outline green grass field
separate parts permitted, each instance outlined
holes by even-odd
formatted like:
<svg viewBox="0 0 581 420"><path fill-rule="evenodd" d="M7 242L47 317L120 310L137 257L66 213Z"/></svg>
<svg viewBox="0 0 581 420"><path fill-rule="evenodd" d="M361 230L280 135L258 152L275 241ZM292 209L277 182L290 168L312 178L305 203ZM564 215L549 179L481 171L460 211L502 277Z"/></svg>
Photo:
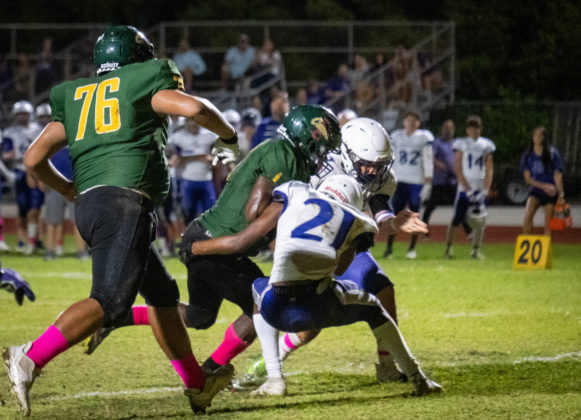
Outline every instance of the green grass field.
<svg viewBox="0 0 581 420"><path fill-rule="evenodd" d="M516 419L581 419L581 246L554 246L554 269L536 272L512 270L513 245L488 245L484 247L486 261L469 260L467 246L456 246L456 260L446 261L440 258L443 251L442 244L421 243L418 249L419 258L412 262L404 259L405 245L400 243L392 260L378 260L396 285L401 330L425 371L445 387L443 395L413 398L410 384L377 384L374 373L375 351L373 337L364 323L324 331L317 340L291 356L284 365L288 378L288 397L252 397L246 392L223 392L217 396L207 415L213 419L331 419L505 418ZM148 327L134 327L116 330L91 357L84 355L80 346L73 348L53 361L34 385L32 392L32 418L47 419L179 419L193 417L188 404L179 389L180 380L158 348ZM10 294L0 290L0 345L14 345L36 338L68 304L87 296L90 289L90 263L67 258L45 263L40 257L2 256L2 265L17 270L32 284L38 301L18 307ZM226 326L240 314L237 308L227 302L222 308L218 323L207 331L189 331L198 360L203 361L221 340ZM3 368L0 374L0 418L18 418ZM256 343L235 360L235 366L243 374L251 359L260 353L260 344ZM185 299L185 269L175 258L167 261L168 269L179 281Z"/></svg>

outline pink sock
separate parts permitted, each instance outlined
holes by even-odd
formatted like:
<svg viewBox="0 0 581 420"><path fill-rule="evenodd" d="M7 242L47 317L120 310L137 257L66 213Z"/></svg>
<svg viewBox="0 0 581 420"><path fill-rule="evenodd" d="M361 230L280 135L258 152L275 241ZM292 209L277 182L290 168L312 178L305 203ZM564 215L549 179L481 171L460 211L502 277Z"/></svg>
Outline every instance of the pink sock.
<svg viewBox="0 0 581 420"><path fill-rule="evenodd" d="M226 330L223 341L211 356L212 360L218 364L223 366L230 362L233 358L245 350L251 343L248 343L239 338L234 329L232 323Z"/></svg>
<svg viewBox="0 0 581 420"><path fill-rule="evenodd" d="M133 313L134 325L149 325L149 318L147 308L147 306L134 306L132 309Z"/></svg>
<svg viewBox="0 0 581 420"><path fill-rule="evenodd" d="M56 356L68 349L69 346L61 332L52 324L47 330L32 343L32 348L27 352L27 356L34 362L37 368L41 369Z"/></svg>
<svg viewBox="0 0 581 420"><path fill-rule="evenodd" d="M182 379L186 388L193 388L201 390L203 388L205 381L205 376L194 355L191 355L179 360L173 360L171 363L176 371Z"/></svg>
<svg viewBox="0 0 581 420"><path fill-rule="evenodd" d="M289 333L285 333L283 338L286 346L291 350L295 350L300 347L302 347L299 345L295 345L291 340L289 336Z"/></svg>

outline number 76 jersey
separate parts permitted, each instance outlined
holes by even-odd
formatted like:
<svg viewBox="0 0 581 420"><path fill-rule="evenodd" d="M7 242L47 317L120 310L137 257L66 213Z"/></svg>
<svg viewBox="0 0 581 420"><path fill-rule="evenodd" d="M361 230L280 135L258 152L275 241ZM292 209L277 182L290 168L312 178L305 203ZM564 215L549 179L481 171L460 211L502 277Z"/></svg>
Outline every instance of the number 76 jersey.
<svg viewBox="0 0 581 420"><path fill-rule="evenodd" d="M74 169L74 180L78 191L82 192L97 185L115 186L135 189L145 192L156 202L163 201L169 186L167 162L163 153L167 138L168 121L166 116L156 114L151 105L152 96L162 90L176 90L182 87L182 77L172 60L149 60L144 62L129 64L98 77L83 78L61 84L51 89L50 102L53 121L61 122L65 127L70 154Z"/></svg>
<svg viewBox="0 0 581 420"><path fill-rule="evenodd" d="M354 207L340 202L311 188L306 183L291 181L276 188L273 193L273 201L283 202L283 210L278 220L274 261L269 283L277 283L282 281L317 280L332 277L338 264L338 257L353 244L362 233L377 233L377 225L372 219Z"/></svg>

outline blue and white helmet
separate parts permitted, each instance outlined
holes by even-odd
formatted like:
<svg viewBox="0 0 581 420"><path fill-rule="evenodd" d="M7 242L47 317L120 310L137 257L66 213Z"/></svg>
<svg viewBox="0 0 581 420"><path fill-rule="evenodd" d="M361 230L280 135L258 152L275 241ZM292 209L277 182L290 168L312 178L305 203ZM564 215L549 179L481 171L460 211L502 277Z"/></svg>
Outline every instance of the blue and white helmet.
<svg viewBox="0 0 581 420"><path fill-rule="evenodd" d="M364 201L361 186L350 176L343 174L334 174L336 175L331 175L325 178L317 188L318 191L336 200L350 205L360 210L362 209Z"/></svg>
<svg viewBox="0 0 581 420"><path fill-rule="evenodd" d="M31 115L34 113L34 108L33 106L30 102L23 100L14 103L11 111L13 116L14 115L25 113Z"/></svg>

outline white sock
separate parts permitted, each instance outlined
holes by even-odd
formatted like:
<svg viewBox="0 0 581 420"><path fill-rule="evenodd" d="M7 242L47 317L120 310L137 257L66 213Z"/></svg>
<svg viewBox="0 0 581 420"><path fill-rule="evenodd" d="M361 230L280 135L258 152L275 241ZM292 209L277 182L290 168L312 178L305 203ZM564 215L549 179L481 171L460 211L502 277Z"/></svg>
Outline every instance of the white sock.
<svg viewBox="0 0 581 420"><path fill-rule="evenodd" d="M38 230L38 225L35 223L29 223L27 227L27 231L29 240L30 243L34 244L36 241L37 234Z"/></svg>
<svg viewBox="0 0 581 420"><path fill-rule="evenodd" d="M387 322L372 330L377 342L378 347L378 351L388 351L398 364L401 369L409 378L420 371L418 363L412 354L399 330L390 318Z"/></svg>
<svg viewBox="0 0 581 420"><path fill-rule="evenodd" d="M279 337L278 345L280 358L281 360L285 360L288 356L291 353L303 345L299 337L296 333L285 333Z"/></svg>
<svg viewBox="0 0 581 420"><path fill-rule="evenodd" d="M282 363L279 357L278 345L279 331L265 321L261 314L254 314L253 317L254 326L261 344L263 356L268 377L282 378Z"/></svg>

